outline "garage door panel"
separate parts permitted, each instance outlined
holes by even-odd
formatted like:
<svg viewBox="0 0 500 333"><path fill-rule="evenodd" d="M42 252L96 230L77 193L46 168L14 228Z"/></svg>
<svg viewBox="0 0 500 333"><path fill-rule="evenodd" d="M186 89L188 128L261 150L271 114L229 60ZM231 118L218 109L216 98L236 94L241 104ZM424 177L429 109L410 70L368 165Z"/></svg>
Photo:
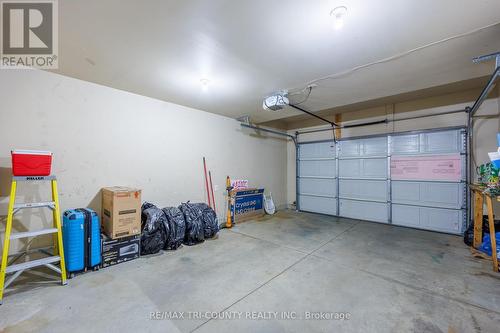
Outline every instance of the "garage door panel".
<svg viewBox="0 0 500 333"><path fill-rule="evenodd" d="M332 140L332 142L326 142L306 144L301 144L299 150L301 159L316 158L335 158L336 151L335 150L335 145Z"/></svg>
<svg viewBox="0 0 500 333"><path fill-rule="evenodd" d="M349 158L362 157L379 156L383 156L387 155L387 137L378 137L374 138L349 140L339 142L339 158Z"/></svg>
<svg viewBox="0 0 500 333"><path fill-rule="evenodd" d="M387 155L387 137L378 137L376 138L364 139L363 142L363 148L362 152L363 156L383 156Z"/></svg>
<svg viewBox="0 0 500 333"><path fill-rule="evenodd" d="M413 135L397 135L391 137L391 152L394 154L417 154L420 149L420 142L418 133Z"/></svg>
<svg viewBox="0 0 500 333"><path fill-rule="evenodd" d="M361 177L362 174L361 165L360 161L352 159L353 160L339 160L339 177Z"/></svg>
<svg viewBox="0 0 500 333"><path fill-rule="evenodd" d="M361 141L359 140L349 140L345 141L338 142L339 146L339 158L359 157L360 156L361 148Z"/></svg>
<svg viewBox="0 0 500 333"><path fill-rule="evenodd" d="M351 218L373 221L387 223L388 221L388 203L383 203L373 202L352 200L344 199L339 199L340 216Z"/></svg>
<svg viewBox="0 0 500 333"><path fill-rule="evenodd" d="M317 197L313 196L301 195L299 196L300 210L303 211L312 212L325 214L332 215L337 215L337 203L335 198Z"/></svg>
<svg viewBox="0 0 500 333"><path fill-rule="evenodd" d="M354 199L359 199L380 201L384 201L386 202L388 198L387 181L366 180L362 180L341 179L339 182L339 195L341 198Z"/></svg>
<svg viewBox="0 0 500 333"><path fill-rule="evenodd" d="M461 156L461 169L462 181L466 181L467 177L467 167L466 169L467 163L467 159L465 154L464 154L462 155Z"/></svg>
<svg viewBox="0 0 500 333"><path fill-rule="evenodd" d="M462 210L458 210L437 208L433 208L393 204L392 209L392 223L398 225L407 226L431 230L453 233L457 234L461 233L464 215Z"/></svg>
<svg viewBox="0 0 500 333"><path fill-rule="evenodd" d="M391 137L391 150L392 154L404 154L408 155L419 154L431 154L454 153L458 153L463 152L463 134L461 130L449 130L447 131L441 131L425 133L404 135L395 135Z"/></svg>
<svg viewBox="0 0 500 333"><path fill-rule="evenodd" d="M334 159L330 160L320 160L304 161L300 161L300 176L303 177L311 176L320 177L335 177L336 173L336 164Z"/></svg>
<svg viewBox="0 0 500 333"><path fill-rule="evenodd" d="M377 159L353 159L339 160L339 177L360 178L387 178L387 159L385 158Z"/></svg>
<svg viewBox="0 0 500 333"><path fill-rule="evenodd" d="M401 181L392 181L392 199L393 203L397 203L415 205L448 208L461 209L464 204L464 184L460 183L419 182Z"/></svg>
<svg viewBox="0 0 500 333"><path fill-rule="evenodd" d="M425 133L420 134L421 138L421 153L444 153L461 152L461 140L460 131L456 130L451 131L444 131Z"/></svg>
<svg viewBox="0 0 500 333"><path fill-rule="evenodd" d="M336 179L329 179L301 178L299 181L300 194L310 194L326 196L332 197L336 197Z"/></svg>
<svg viewBox="0 0 500 333"><path fill-rule="evenodd" d="M362 161L363 163L363 169L364 175L365 177L380 178L387 178L388 168L387 159L385 158L383 159L367 159Z"/></svg>

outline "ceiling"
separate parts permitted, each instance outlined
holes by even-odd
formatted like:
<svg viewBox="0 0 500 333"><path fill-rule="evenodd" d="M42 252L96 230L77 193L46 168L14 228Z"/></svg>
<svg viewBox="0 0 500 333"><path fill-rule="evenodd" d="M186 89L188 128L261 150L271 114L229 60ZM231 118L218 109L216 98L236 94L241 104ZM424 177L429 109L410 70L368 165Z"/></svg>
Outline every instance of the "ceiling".
<svg viewBox="0 0 500 333"><path fill-rule="evenodd" d="M353 68L420 48L413 52L390 61L357 70L333 79L321 80L301 106L314 112L488 75L493 69L493 63L472 64L471 57L500 51L500 1L496 0L373 0L317 1L303 0L198 0L106 0L59 0L59 68L57 73L234 118L248 114L257 123L298 115L294 109L272 112L262 110L262 99L272 92L284 89L298 91L315 79L348 71ZM342 30L334 30L330 10L339 5L347 6L348 13ZM424 48L420 47L457 35L464 35ZM200 79L211 80L206 88L202 86ZM298 101L306 97L298 93L292 100Z"/></svg>
<svg viewBox="0 0 500 333"><path fill-rule="evenodd" d="M336 121L336 115L341 114L341 121L348 121L364 119L368 114L373 113L374 117L380 116L380 112L384 110L384 115L391 110L395 112L405 112L421 110L422 107L429 109L435 108L441 106L447 106L461 104L471 106L491 78L491 75L451 83L394 95L373 99L351 104L334 107L315 112L318 115L330 121ZM324 121L303 113L297 115L279 119L259 123L259 125L287 130L298 129L303 127L307 127L325 125ZM500 86L489 93L488 98L497 98L500 94ZM408 105L413 106L408 109ZM392 106L392 110L387 108Z"/></svg>

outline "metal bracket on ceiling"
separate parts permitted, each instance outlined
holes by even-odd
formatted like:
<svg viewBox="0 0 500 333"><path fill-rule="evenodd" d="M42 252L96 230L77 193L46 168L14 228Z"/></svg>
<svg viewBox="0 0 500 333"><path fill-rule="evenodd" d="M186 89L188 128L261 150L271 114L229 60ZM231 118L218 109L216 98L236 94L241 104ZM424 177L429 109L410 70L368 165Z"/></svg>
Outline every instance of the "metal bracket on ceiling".
<svg viewBox="0 0 500 333"><path fill-rule="evenodd" d="M285 132L282 132L275 130L267 128L241 122L240 125L242 127L253 129L257 131L260 131L274 134L287 137L291 139L297 147L297 137L289 134Z"/></svg>
<svg viewBox="0 0 500 333"><path fill-rule="evenodd" d="M473 63L479 63L492 60L494 59L496 61L495 65L495 69L500 67L500 52L495 52L497 53L494 53L477 57L473 58Z"/></svg>
<svg viewBox="0 0 500 333"><path fill-rule="evenodd" d="M246 115L242 116L238 118L235 119L241 123L248 124L246 125L251 125L251 120L249 115Z"/></svg>

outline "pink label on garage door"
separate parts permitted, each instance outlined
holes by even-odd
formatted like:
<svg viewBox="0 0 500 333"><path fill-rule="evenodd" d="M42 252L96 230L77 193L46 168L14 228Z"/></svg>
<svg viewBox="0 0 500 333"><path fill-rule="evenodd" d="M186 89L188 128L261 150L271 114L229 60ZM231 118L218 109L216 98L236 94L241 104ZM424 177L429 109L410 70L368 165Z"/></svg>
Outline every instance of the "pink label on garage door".
<svg viewBox="0 0 500 333"><path fill-rule="evenodd" d="M391 179L430 180L459 181L461 180L461 158L460 154L456 154L452 155L440 155L411 157L405 156L392 156L391 161Z"/></svg>

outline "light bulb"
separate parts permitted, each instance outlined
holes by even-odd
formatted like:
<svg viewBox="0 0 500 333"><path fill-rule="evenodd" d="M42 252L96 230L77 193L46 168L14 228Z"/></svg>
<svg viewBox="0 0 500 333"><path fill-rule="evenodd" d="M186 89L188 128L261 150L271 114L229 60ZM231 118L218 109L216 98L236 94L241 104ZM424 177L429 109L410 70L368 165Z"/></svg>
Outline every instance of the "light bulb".
<svg viewBox="0 0 500 333"><path fill-rule="evenodd" d="M341 29L344 25L344 21L345 17L347 14L347 7L343 6L339 6L337 7L336 7L330 12L330 16L332 16L334 20L334 28L337 30Z"/></svg>
<svg viewBox="0 0 500 333"><path fill-rule="evenodd" d="M207 90L210 83L210 80L206 78L202 78L200 81L203 90Z"/></svg>
<svg viewBox="0 0 500 333"><path fill-rule="evenodd" d="M334 26L336 30L340 30L344 25L344 20L341 18L337 18L335 22Z"/></svg>

